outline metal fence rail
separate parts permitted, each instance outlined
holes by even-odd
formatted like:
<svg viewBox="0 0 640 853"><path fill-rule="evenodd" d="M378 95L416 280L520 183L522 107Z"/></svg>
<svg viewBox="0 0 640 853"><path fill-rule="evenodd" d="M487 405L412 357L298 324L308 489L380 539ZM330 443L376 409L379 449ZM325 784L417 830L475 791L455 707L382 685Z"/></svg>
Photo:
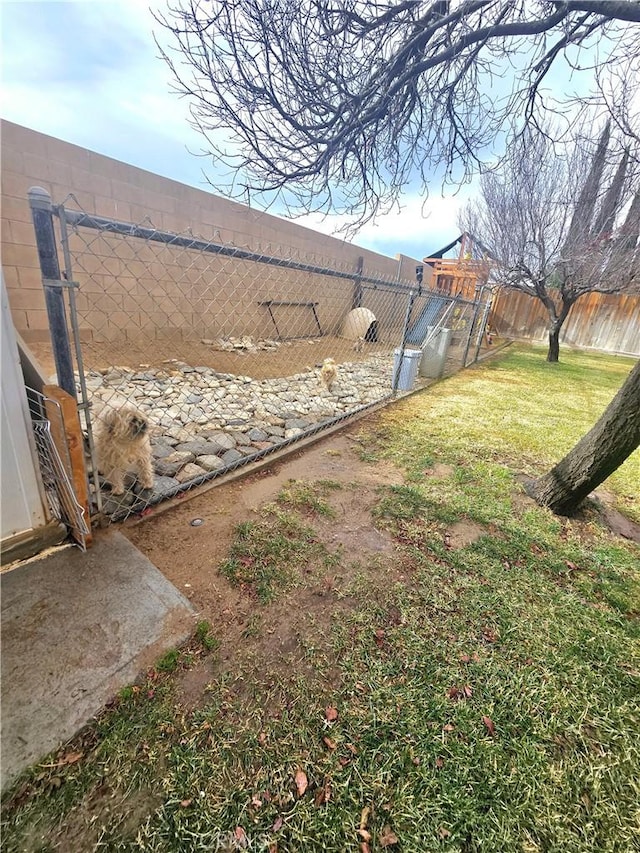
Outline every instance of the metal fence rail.
<svg viewBox="0 0 640 853"><path fill-rule="evenodd" d="M60 297L71 327L56 359L60 377L68 376L64 349L71 340L76 364L68 392L79 395L81 415L87 437L92 503L95 511L116 520L221 475L420 385L423 380L416 375L422 347L432 342L444 317L452 335L446 370L462 367L483 346L485 303L442 296L421 287L419 282L392 280L372 270L348 269L318 257L303 256L292 247L236 247L192 234L175 234L146 221L138 225L86 214L71 197L49 211L58 219L63 260L59 282L46 275L44 286L55 291L57 315L51 329L54 348L60 333Z"/></svg>

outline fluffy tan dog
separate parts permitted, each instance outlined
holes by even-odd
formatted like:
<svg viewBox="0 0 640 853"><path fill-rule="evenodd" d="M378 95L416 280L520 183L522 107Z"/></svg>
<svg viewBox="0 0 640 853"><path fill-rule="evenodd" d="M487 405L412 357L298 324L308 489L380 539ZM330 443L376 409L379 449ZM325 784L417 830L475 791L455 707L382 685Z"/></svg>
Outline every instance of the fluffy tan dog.
<svg viewBox="0 0 640 853"><path fill-rule="evenodd" d="M110 484L114 495L122 495L125 490L125 473L134 472L143 489L150 489L154 485L152 459L147 418L143 413L125 402L124 404L111 400L98 414L95 437L98 466L99 470Z"/></svg>
<svg viewBox="0 0 640 853"><path fill-rule="evenodd" d="M337 367L333 358L326 358L323 362L320 373L321 379L326 388L330 392L337 377Z"/></svg>

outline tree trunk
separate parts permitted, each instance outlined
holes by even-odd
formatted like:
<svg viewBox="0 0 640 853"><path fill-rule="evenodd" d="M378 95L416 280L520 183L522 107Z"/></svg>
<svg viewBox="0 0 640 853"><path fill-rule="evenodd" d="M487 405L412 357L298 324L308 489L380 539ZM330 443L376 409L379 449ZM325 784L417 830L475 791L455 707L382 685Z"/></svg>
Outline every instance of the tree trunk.
<svg viewBox="0 0 640 853"><path fill-rule="evenodd" d="M559 463L548 473L534 482L528 491L538 503L561 515L571 515L586 496L612 474L640 444L640 360L631 373L597 423Z"/></svg>
<svg viewBox="0 0 640 853"><path fill-rule="evenodd" d="M569 297L563 293L560 312L556 315L556 309L554 304L551 299L542 300L546 307L549 313L550 322L549 333L549 347L547 357L547 362L556 363L559 361L559 335L562 327L576 298Z"/></svg>

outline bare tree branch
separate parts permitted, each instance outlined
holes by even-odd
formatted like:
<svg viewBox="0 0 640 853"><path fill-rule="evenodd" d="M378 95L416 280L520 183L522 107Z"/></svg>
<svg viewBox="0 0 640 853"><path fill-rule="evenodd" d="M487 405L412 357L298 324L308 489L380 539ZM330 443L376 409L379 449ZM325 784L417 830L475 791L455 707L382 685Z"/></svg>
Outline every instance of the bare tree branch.
<svg viewBox="0 0 640 853"><path fill-rule="evenodd" d="M348 213L360 224L397 202L408 183L418 179L425 188L437 168L451 181L467 180L505 133L520 129L523 120L541 124L540 112L545 106L541 86L551 68L564 59L622 68L639 50L640 1L588 2L581 0L462 0L458 2L355 0L179 0L166 15L156 15L174 45L161 52L175 75L177 91L190 99L193 122L209 142L214 163L230 168L236 192L263 199L278 198L294 212L317 210ZM598 60L589 51L598 46Z"/></svg>
<svg viewBox="0 0 640 853"><path fill-rule="evenodd" d="M496 263L493 275L495 281L538 298L546 308L549 319L549 361L558 361L560 330L574 303L583 295L592 292L607 293L640 292L640 191L638 170L633 168L628 139L622 153L614 156L610 150L610 126L608 122L595 144L580 140L563 148L554 144L552 129L543 134L530 131L512 145L499 168L481 176L481 200L470 205L461 217L461 225L491 247Z"/></svg>

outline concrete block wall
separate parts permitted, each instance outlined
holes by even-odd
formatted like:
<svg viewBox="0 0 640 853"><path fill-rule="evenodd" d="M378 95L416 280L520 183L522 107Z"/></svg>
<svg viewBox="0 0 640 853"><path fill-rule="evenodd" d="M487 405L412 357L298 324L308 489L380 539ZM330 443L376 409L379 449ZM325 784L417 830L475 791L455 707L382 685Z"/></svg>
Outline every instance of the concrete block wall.
<svg viewBox="0 0 640 853"><path fill-rule="evenodd" d="M69 204L90 213L138 224L147 218L156 228L181 233L189 229L208 240L243 247L282 257L294 255L315 264L354 271L361 256L364 274L413 282L418 260L404 256L390 258L259 211L3 120L0 125L2 198L1 203L2 262L14 324L26 342L48 341L48 326L27 192L32 185L46 188L57 205L73 194ZM82 336L87 340L107 340L126 335L161 335L175 327L207 338L230 333L272 335L272 321L257 303L270 298L320 302L318 309L324 331L335 331L351 306L352 283L348 280L326 278L248 262L179 250L82 229L78 235L71 235L74 277L81 285L78 300ZM289 320L300 334L313 333L308 312L293 310ZM247 318L242 330L238 326L238 317Z"/></svg>

